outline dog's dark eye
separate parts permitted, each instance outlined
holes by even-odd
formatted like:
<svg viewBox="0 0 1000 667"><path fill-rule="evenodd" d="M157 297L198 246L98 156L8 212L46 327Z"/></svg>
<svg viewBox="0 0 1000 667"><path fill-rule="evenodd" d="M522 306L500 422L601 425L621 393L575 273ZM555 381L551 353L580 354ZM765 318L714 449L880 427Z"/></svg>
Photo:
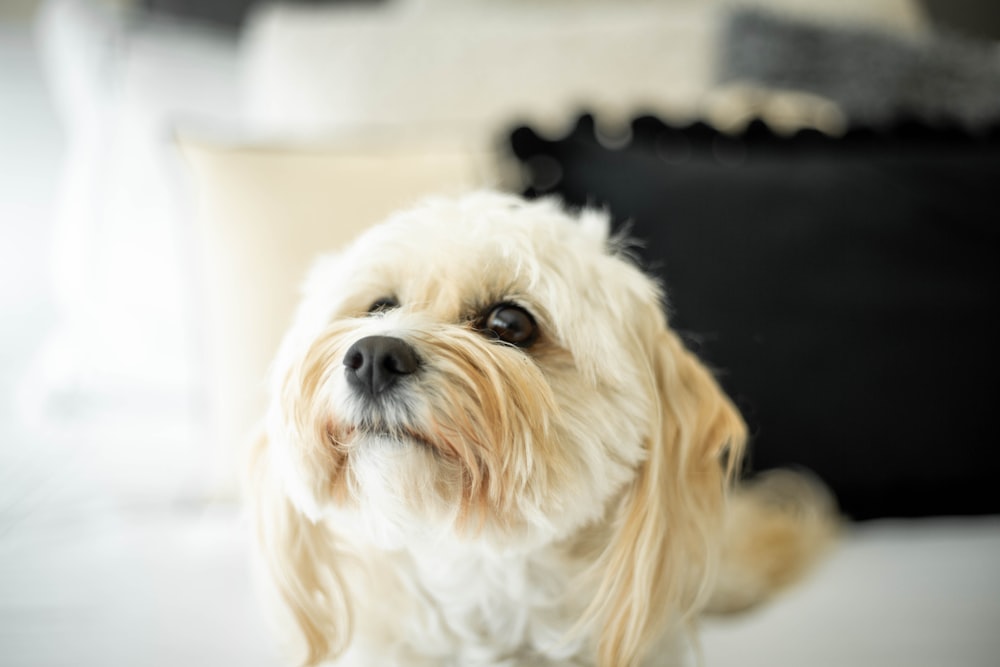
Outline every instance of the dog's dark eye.
<svg viewBox="0 0 1000 667"><path fill-rule="evenodd" d="M393 309L399 306L399 302L393 297L382 297L372 303L367 312L370 314L378 313Z"/></svg>
<svg viewBox="0 0 1000 667"><path fill-rule="evenodd" d="M491 309L487 316L483 319L479 328L489 334L496 336L500 340L524 348L530 347L536 340L538 335L537 326L532 316L523 308L509 304L500 304Z"/></svg>

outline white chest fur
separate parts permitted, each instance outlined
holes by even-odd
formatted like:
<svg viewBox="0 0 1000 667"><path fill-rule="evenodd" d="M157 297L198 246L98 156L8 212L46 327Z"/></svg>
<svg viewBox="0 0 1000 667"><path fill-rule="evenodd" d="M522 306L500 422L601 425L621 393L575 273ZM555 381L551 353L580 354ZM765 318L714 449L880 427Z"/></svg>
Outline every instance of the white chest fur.
<svg viewBox="0 0 1000 667"><path fill-rule="evenodd" d="M367 590L358 590L355 599L362 603L356 611L355 643L347 657L347 663L391 665L449 665L469 667L568 665L589 665L582 656L589 653L584 635L569 634L582 609L582 599L574 593L573 582L580 568L553 546L525 553L496 553L450 540L386 552L370 551L371 558L365 563Z"/></svg>

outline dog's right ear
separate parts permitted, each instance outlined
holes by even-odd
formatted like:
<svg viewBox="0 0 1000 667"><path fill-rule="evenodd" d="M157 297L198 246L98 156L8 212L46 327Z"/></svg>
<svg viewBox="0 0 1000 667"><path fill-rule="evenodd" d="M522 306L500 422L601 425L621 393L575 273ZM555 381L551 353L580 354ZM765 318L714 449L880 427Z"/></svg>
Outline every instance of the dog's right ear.
<svg viewBox="0 0 1000 667"><path fill-rule="evenodd" d="M252 452L245 490L255 525L258 553L270 581L269 589L280 597L301 632L306 648L302 664L310 666L340 654L345 650L351 634L351 612L344 583L336 565L343 554L339 553L332 533L300 512L283 491L271 465L270 444L265 436L260 436Z"/></svg>
<svg viewBox="0 0 1000 667"><path fill-rule="evenodd" d="M592 609L601 611L597 663L603 667L636 667L670 623L690 621L704 603L715 572L729 487L740 462L747 432L741 416L705 366L684 345L666 325L655 305L650 304L642 338L649 371L645 393L654 397L647 454L623 500L606 549L599 562L603 572Z"/></svg>

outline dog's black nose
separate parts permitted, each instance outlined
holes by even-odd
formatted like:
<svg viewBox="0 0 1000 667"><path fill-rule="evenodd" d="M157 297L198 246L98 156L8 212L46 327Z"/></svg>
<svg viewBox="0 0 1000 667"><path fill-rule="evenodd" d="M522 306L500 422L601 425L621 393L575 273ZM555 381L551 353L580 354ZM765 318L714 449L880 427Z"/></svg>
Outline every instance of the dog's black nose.
<svg viewBox="0 0 1000 667"><path fill-rule="evenodd" d="M344 363L347 380L354 389L370 396L377 396L391 387L402 377L414 373L419 365L419 359L413 347L399 338L384 336L368 336L357 341L345 352Z"/></svg>

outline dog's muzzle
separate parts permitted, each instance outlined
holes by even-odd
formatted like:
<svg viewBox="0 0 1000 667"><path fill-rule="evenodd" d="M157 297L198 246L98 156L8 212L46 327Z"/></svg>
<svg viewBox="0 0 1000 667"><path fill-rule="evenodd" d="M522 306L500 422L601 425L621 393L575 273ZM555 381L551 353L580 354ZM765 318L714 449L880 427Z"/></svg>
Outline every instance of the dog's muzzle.
<svg viewBox="0 0 1000 667"><path fill-rule="evenodd" d="M369 398L375 398L385 393L403 378L416 372L420 365L420 360L412 346L401 339L387 336L369 336L356 341L347 351L344 358L345 373L348 383L356 392Z"/></svg>

